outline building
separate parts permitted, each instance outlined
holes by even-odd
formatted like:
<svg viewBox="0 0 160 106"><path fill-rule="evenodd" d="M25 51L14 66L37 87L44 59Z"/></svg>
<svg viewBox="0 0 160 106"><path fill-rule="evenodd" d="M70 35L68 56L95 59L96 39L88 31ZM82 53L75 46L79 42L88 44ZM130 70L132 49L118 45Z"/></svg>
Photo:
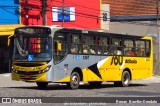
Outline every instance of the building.
<svg viewBox="0 0 160 106"><path fill-rule="evenodd" d="M8 44L8 37L14 34L13 33L13 32L16 27L21 26L22 26L20 20L20 14L19 10L20 8L19 4L19 0L0 0L0 61L1 59L0 64L0 73L7 72L9 72L9 63L10 65L9 60L10 56Z"/></svg>
<svg viewBox="0 0 160 106"><path fill-rule="evenodd" d="M154 23L157 19L157 0L125 0L121 1L117 0L103 0L103 4L110 4L110 15L111 19L110 28L110 32L123 33L131 34L136 35L142 35L151 34L151 31L149 33L149 31L151 27L149 26L154 26L152 25L156 23ZM154 30L152 32L154 34L155 34Z"/></svg>
<svg viewBox="0 0 160 106"><path fill-rule="evenodd" d="M103 0L103 4L109 4L110 6L110 30L109 30L110 32L126 34L137 35L141 36L146 35L152 36L155 42L154 43L154 64L155 62L154 70L154 74L160 74L160 70L158 66L159 66L158 56L159 58L159 49L160 45L158 45L159 27L159 25L157 25L157 19L158 21L160 17L159 14L159 0Z"/></svg>
<svg viewBox="0 0 160 106"><path fill-rule="evenodd" d="M51 0L46 0L46 3L39 0L34 1L32 0L21 0L20 2L22 7L21 10L21 15L22 19L21 22L25 25L43 25L43 12L42 10L46 8L46 17L45 15L46 21L46 25L58 25L66 27L71 27L84 28L91 29L89 28L95 29L99 29L101 25L101 21L98 20L100 20L99 17L101 17L100 9L101 7L101 0L64 0L64 2L61 1L63 0L55 0L57 1ZM63 9L61 8L64 8L64 24L62 21L63 17L62 12ZM43 2L43 6L42 4Z"/></svg>

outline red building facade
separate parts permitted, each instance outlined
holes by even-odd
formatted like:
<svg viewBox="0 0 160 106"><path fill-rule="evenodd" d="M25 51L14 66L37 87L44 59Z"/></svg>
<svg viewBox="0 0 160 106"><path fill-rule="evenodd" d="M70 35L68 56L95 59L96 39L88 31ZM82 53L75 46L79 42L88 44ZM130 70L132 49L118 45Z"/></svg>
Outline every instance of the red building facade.
<svg viewBox="0 0 160 106"><path fill-rule="evenodd" d="M101 23L100 18L99 18L101 15L101 0L64 0L64 9L65 9L64 13L66 13L64 17L65 17L64 27L70 27L85 28L100 29ZM41 25L43 24L42 19L42 0L22 0L20 1L21 7L21 20L22 24L27 25ZM58 19L59 18L61 18L62 8L62 0L45 0L47 1L46 10L46 25L58 25L62 26L62 20ZM57 20L56 21L56 17L57 15ZM71 15L73 16L70 16Z"/></svg>

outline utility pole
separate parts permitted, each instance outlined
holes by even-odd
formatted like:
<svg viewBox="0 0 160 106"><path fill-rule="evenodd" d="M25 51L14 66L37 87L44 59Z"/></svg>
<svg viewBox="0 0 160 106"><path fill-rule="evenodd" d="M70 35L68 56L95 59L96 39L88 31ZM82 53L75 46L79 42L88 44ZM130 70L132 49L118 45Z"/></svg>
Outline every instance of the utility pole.
<svg viewBox="0 0 160 106"><path fill-rule="evenodd" d="M64 0L62 0L62 27L64 27Z"/></svg>
<svg viewBox="0 0 160 106"><path fill-rule="evenodd" d="M47 18L45 17L47 17L46 13L47 1L48 0L42 0L42 21L43 25L47 25Z"/></svg>
<svg viewBox="0 0 160 106"><path fill-rule="evenodd" d="M160 45L159 41L160 43L159 39L160 41L159 36L159 21L158 23L159 17L159 0L157 0L156 11L157 9L157 46L156 44L157 48L156 46L157 50L157 60L156 65L157 63L156 68L157 66L156 73L159 74L160 74L159 70L160 71L159 67L160 69L159 64L160 66L159 62L160 64L159 55L159 49Z"/></svg>

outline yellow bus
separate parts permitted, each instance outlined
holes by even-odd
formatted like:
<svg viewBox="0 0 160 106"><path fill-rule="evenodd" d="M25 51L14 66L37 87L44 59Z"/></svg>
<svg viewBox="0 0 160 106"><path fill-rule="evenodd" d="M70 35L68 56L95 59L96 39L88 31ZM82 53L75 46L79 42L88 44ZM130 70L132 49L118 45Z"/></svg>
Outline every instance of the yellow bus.
<svg viewBox="0 0 160 106"><path fill-rule="evenodd" d="M28 26L16 28L13 38L12 47L13 45L12 70L12 80L22 81L29 82L36 82L37 86L41 88L47 87L48 83L65 83L72 89L78 89L81 82L88 83L92 86L100 86L102 82L113 82L117 86L121 86L125 87L129 85L132 79L134 80L151 77L153 68L153 49L152 38L147 36L140 36L126 35L111 33L95 31L72 28L64 28L57 26Z"/></svg>

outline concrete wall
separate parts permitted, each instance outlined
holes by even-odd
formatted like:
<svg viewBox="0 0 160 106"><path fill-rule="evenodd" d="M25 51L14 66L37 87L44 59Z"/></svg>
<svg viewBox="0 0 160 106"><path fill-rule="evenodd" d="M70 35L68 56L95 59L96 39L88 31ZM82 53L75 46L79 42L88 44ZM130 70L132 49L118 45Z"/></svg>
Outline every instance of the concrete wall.
<svg viewBox="0 0 160 106"><path fill-rule="evenodd" d="M133 21L131 22L110 22L110 30L108 31L115 33L122 33L120 34L124 33L122 34L136 35L143 36L149 34L157 34L157 27L152 25L152 24L156 24L155 22L149 21Z"/></svg>

